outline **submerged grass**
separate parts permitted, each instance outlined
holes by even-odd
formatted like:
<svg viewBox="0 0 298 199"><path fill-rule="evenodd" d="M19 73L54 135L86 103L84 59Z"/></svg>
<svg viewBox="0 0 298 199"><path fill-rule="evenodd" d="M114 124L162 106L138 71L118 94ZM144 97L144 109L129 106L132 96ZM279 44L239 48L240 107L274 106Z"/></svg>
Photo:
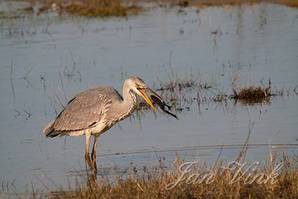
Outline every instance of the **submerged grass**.
<svg viewBox="0 0 298 199"><path fill-rule="evenodd" d="M202 104L209 104L210 102L217 103L221 103L225 105L230 102L234 104L240 103L240 105L250 106L266 104L269 104L274 97L291 96L297 96L297 85L294 89L290 88L274 89L271 86L271 80L269 79L268 87L262 84L258 85L239 86L239 84L233 83L231 88L226 88L224 89L219 87L216 82L212 81L206 81L199 77L195 77L192 75L182 77L182 76L172 72L172 74L167 81L160 81L157 85L156 90L162 97L173 109L179 112L185 110L190 110L192 105L198 105L199 109Z"/></svg>

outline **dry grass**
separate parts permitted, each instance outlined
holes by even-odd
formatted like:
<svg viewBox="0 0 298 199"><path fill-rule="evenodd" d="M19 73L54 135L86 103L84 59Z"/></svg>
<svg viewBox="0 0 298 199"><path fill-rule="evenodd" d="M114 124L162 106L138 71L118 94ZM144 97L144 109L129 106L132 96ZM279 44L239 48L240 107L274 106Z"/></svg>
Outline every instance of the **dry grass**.
<svg viewBox="0 0 298 199"><path fill-rule="evenodd" d="M98 6L95 7L91 5L85 4L76 4L74 3L64 7L64 11L65 11L70 14L74 15L89 16L126 16L126 9L122 6L120 4L116 4L108 7L104 7Z"/></svg>
<svg viewBox="0 0 298 199"><path fill-rule="evenodd" d="M293 161L288 158L284 161L268 162L265 166L261 166L257 169L246 174L243 169L239 175L243 176L238 181L231 183L236 175L236 170L230 169L226 169L228 163L221 162L211 167L206 166L203 162L194 165L184 180L180 181L175 187L170 187L182 175L180 167L184 162L178 158L173 164L173 169L169 170L165 169L160 169L147 172L140 175L135 174L125 179L119 179L113 184L105 182L97 183L90 183L85 187L79 187L75 190L67 191L50 192L47 196L51 198L149 198L225 198L298 198L298 175L297 162ZM283 162L285 166L278 171L278 175L275 179L275 183L271 183L271 180L261 183L260 179L262 175L269 176L273 171L278 162ZM209 182L207 177L202 181L195 181L195 179L203 179L203 176L211 176L211 173L213 177ZM257 175L255 182L247 183L246 178L251 180Z"/></svg>
<svg viewBox="0 0 298 199"><path fill-rule="evenodd" d="M67 13L73 15L92 17L99 16L99 17L118 16L126 16L129 14L137 14L143 10L142 6L142 2L149 2L146 0L43 0L39 1L33 0L21 0L29 3L29 6L19 10L26 13L34 13L35 8L39 8L36 14L40 14L51 10L59 13L60 14ZM298 0L246 0L248 1L240 0L157 0L152 3L158 5L171 5L183 7L193 6L195 7L204 8L212 6L220 6L224 7L237 5L248 4L262 3L262 2L278 4L293 7L298 7ZM1 19L1 12L0 17Z"/></svg>
<svg viewBox="0 0 298 199"><path fill-rule="evenodd" d="M25 11L33 12L34 7L38 7L37 15L51 10L59 13L60 14L66 13L72 15L84 16L91 17L98 17L119 16L121 17L126 16L129 14L136 14L142 10L139 6L136 5L135 1L131 2L130 1L116 0L45 0L41 1L29 0L23 0L25 1L29 1L30 5L22 10Z"/></svg>
<svg viewBox="0 0 298 199"><path fill-rule="evenodd" d="M59 8L66 12L73 15L88 16L98 16L102 17L111 16L127 16L128 12L130 11L137 12L140 10L137 6L133 6L129 7L125 6L123 2L120 1L122 0L90 0L88 1L83 3L79 3L73 2L70 4Z"/></svg>

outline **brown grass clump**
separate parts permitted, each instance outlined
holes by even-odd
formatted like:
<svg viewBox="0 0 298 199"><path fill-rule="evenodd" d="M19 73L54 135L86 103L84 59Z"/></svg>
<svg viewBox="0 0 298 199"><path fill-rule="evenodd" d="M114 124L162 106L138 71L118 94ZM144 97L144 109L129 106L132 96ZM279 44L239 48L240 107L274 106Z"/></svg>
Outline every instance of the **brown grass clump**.
<svg viewBox="0 0 298 199"><path fill-rule="evenodd" d="M67 13L73 15L92 17L96 17L121 16L119 17L126 16L129 14L136 14L142 10L142 9L133 2L121 0L63 0L40 0L42 1L27 0L30 4L29 8L24 8L24 11L29 9L30 10L34 10L33 8L37 6L38 10L37 15L50 10L60 13L58 14ZM128 6L129 2L132 5Z"/></svg>
<svg viewBox="0 0 298 199"><path fill-rule="evenodd" d="M256 86L249 86L251 87L246 87L238 89L238 91L234 89L233 88L234 93L235 94L230 97L232 98L246 104L264 103L269 102L271 96L270 87L266 87Z"/></svg>
<svg viewBox="0 0 298 199"><path fill-rule="evenodd" d="M127 14L127 7L123 6L120 0L89 0L89 1L82 3L73 2L70 4L63 7L63 10L68 13L73 15L88 16L99 16L103 17L108 16L126 16Z"/></svg>

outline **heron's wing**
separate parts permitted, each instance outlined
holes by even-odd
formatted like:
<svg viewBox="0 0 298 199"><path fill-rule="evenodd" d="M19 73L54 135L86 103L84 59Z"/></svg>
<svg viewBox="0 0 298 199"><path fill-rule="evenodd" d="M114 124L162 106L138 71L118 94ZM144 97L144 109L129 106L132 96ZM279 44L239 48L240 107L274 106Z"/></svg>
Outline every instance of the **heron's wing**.
<svg viewBox="0 0 298 199"><path fill-rule="evenodd" d="M75 96L68 104L63 111L59 114L54 122L52 127L54 131L74 131L86 129L93 126L102 119L104 118L105 114L113 102L118 101L118 102L122 100L122 98L118 92L114 88L108 87L97 87L99 88L90 89L82 92Z"/></svg>

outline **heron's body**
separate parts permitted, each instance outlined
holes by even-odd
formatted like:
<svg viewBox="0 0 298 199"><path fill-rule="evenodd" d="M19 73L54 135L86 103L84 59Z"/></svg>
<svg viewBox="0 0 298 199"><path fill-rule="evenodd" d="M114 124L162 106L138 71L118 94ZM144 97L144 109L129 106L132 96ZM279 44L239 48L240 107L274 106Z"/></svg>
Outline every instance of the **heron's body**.
<svg viewBox="0 0 298 199"><path fill-rule="evenodd" d="M94 165L96 165L96 142L99 135L111 128L114 124L130 115L134 111L136 103L136 95L140 96L155 110L151 100L144 91L149 90L151 91L141 79L137 77L131 77L125 81L123 87L123 95L121 96L114 88L108 87L99 87L81 92L77 95L69 102L61 113L57 116L55 120L51 122L45 127L44 132L47 137L53 137L65 135L73 136L86 135L86 152L85 154L86 160L90 160L89 152L90 136L94 135L94 144L93 144L91 157ZM161 100L160 96L156 94L155 95Z"/></svg>
<svg viewBox="0 0 298 199"><path fill-rule="evenodd" d="M133 112L134 108L134 101L135 99L131 96L123 95L127 98L124 100L118 92L114 88L108 87L98 87L96 88L87 90L82 92L77 95L71 100L69 102L65 108L49 126L49 127L45 129L45 132L48 137L54 137L58 135L62 135L77 136L83 135L90 130L91 135L97 135L101 134L106 131L110 128L117 122L127 117Z"/></svg>

